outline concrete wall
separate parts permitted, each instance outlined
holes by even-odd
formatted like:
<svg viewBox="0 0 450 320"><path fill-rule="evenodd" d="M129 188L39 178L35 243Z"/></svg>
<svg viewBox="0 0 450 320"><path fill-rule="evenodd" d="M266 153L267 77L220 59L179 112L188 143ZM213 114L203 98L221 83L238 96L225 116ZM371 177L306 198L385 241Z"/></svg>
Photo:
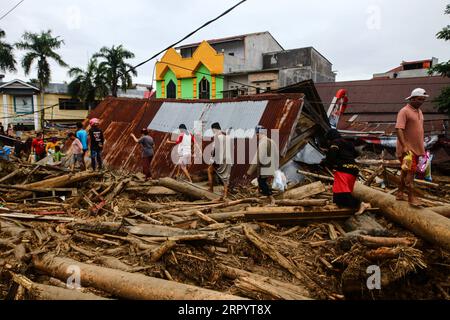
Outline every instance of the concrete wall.
<svg viewBox="0 0 450 320"><path fill-rule="evenodd" d="M256 87L260 88L260 93L262 93L266 91L269 86L270 90L275 90L279 88L279 78L278 71L274 71L270 72L269 71L267 72L261 72L250 74L249 75L249 83L254 87L249 87L249 94L256 94L258 93Z"/></svg>
<svg viewBox="0 0 450 320"><path fill-rule="evenodd" d="M261 33L259 34L251 35L246 37L245 42L245 50L246 70L263 70L263 54L269 52L284 50L275 40L269 33Z"/></svg>
<svg viewBox="0 0 450 320"><path fill-rule="evenodd" d="M246 87L240 84L245 84L245 85L249 84L248 79L248 75L236 75L232 76L229 76L225 77L224 84L224 90L231 90L239 88L246 88ZM237 82L232 82L232 81L236 81Z"/></svg>
<svg viewBox="0 0 450 320"><path fill-rule="evenodd" d="M332 71L332 64L318 52L318 51L311 47L303 48L269 53L263 55L263 65L264 69L280 68L280 86L283 86L295 83L300 81L312 79L315 82L335 82L335 75Z"/></svg>
<svg viewBox="0 0 450 320"><path fill-rule="evenodd" d="M293 68L283 69L279 70L279 86L282 87L297 83L303 81L313 79L313 73L311 69L311 67L303 67L299 68Z"/></svg>
<svg viewBox="0 0 450 320"><path fill-rule="evenodd" d="M308 48L304 48L275 52L268 53L263 55L263 69L282 68L289 68L307 66L311 66L312 62L312 57L311 52L313 48L309 47Z"/></svg>

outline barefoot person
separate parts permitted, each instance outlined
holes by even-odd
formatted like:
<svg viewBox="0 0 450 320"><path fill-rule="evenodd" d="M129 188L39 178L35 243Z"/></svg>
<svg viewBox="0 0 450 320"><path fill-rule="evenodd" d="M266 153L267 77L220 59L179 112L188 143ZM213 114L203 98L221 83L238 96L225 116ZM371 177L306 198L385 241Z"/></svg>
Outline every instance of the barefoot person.
<svg viewBox="0 0 450 320"><path fill-rule="evenodd" d="M213 192L214 182L214 173L217 175L223 184L224 188L222 200L228 199L228 192L231 172L232 166L232 162L230 158L230 147L226 136L222 131L219 123L216 122L211 125L214 134L213 141L213 145L211 157L210 164L208 168L208 173L209 191Z"/></svg>
<svg viewBox="0 0 450 320"><path fill-rule="evenodd" d="M424 118L420 108L425 101L427 97L429 97L424 89L417 88L412 91L410 96L406 100L410 102L398 112L396 125L397 135L397 141L396 154L402 164L405 156L410 153L411 155L411 163L408 170L402 170L401 179L397 196L397 200L404 200L404 190L406 185L408 196L408 202L413 205L420 205L420 201L414 196L414 175L416 171L419 157L425 154L424 141L424 131L423 124Z"/></svg>
<svg viewBox="0 0 450 320"><path fill-rule="evenodd" d="M192 180L187 167L191 163L192 151L192 147L193 143L196 148L197 148L195 141L194 135L189 132L185 124L180 124L179 129L180 133L176 141L168 141L168 143L177 145L178 158L178 162L176 164L176 168L177 172L176 174L176 178L179 178L180 174L180 169L191 183Z"/></svg>
<svg viewBox="0 0 450 320"><path fill-rule="evenodd" d="M139 143L142 147L142 160L143 172L145 176L146 181L151 179L151 164L154 153L154 141L152 137L148 135L148 131L145 127L141 131L141 137L138 139L132 132L131 135L132 139L137 143Z"/></svg>
<svg viewBox="0 0 450 320"><path fill-rule="evenodd" d="M361 202L351 194L353 190L359 171L355 161L357 153L352 143L344 140L336 129L331 129L326 133L326 138L330 146L323 164L330 166L334 169L333 200L338 206L359 209L355 214L360 214L370 207L369 203Z"/></svg>

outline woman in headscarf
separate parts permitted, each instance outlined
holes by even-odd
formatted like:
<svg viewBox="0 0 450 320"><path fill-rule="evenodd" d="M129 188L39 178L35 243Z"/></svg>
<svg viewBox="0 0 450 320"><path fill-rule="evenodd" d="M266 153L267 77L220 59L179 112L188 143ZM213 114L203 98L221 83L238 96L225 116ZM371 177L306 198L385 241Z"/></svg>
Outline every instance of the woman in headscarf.
<svg viewBox="0 0 450 320"><path fill-rule="evenodd" d="M356 180L359 174L359 170L355 160L358 155L352 143L344 140L336 129L332 129L327 132L326 137L329 145L329 149L322 164L332 167L334 170L333 197L333 202L339 205L337 206L358 209L357 214L361 214L368 208L370 208L370 204L362 202L355 198L352 194Z"/></svg>

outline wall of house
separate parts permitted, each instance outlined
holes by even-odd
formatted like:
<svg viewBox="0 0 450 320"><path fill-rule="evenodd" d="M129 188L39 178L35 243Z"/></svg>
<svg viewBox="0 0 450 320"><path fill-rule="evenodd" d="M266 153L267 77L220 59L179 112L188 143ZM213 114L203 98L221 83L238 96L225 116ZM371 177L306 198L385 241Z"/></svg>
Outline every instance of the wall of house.
<svg viewBox="0 0 450 320"><path fill-rule="evenodd" d="M282 68L292 68L297 67L312 66L312 50L311 46L306 48L302 48L290 50L275 52L268 53L263 55L263 69Z"/></svg>
<svg viewBox="0 0 450 320"><path fill-rule="evenodd" d="M250 35L245 38L245 57L247 70L262 70L263 66L263 54L269 52L279 51L283 49L273 37L268 33L260 33L258 34Z"/></svg>
<svg viewBox="0 0 450 320"><path fill-rule="evenodd" d="M324 82L335 82L335 78L336 76L332 70L332 64L316 50L312 48L311 52L311 56L312 66L311 64L313 74L312 75L312 80L317 83Z"/></svg>
<svg viewBox="0 0 450 320"><path fill-rule="evenodd" d="M224 84L224 90L228 91L240 88L246 88L248 87L244 86L249 84L247 73L242 75L229 75L225 77ZM245 84L244 85L240 85L243 84Z"/></svg>
<svg viewBox="0 0 450 320"><path fill-rule="evenodd" d="M293 68L283 69L279 70L279 86L282 87L297 83L302 81L309 80L313 78L313 73L310 66L307 67Z"/></svg>
<svg viewBox="0 0 450 320"><path fill-rule="evenodd" d="M270 88L270 90L275 90L279 88L278 80L279 74L278 76L278 71L273 71L275 72L264 72L262 73L260 72L252 74L249 74L248 78L249 82L252 87L249 87L248 90L249 94L256 94L258 93L256 87L260 88L260 93L264 93L267 89L268 88Z"/></svg>
<svg viewBox="0 0 450 320"><path fill-rule="evenodd" d="M88 114L88 110L66 110L60 109L59 103L59 99L71 99L71 95L55 94L44 94L44 108L49 107L56 104L56 106L52 108L46 109L44 114L45 116L45 120L52 121L52 120L57 121L71 121L82 120L86 118ZM41 98L39 94L37 97L37 102L40 107L41 104Z"/></svg>

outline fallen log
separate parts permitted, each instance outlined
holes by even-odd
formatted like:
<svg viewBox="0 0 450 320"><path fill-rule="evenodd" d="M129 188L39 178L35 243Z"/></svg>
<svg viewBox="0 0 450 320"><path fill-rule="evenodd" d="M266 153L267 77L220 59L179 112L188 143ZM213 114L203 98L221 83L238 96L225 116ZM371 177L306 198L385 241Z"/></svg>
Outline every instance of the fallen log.
<svg viewBox="0 0 450 320"><path fill-rule="evenodd" d="M63 187L71 184L80 182L96 177L101 176L101 173L95 172L81 172L73 174L68 174L61 176L53 178L32 183L24 185L21 187L30 188L54 188Z"/></svg>
<svg viewBox="0 0 450 320"><path fill-rule="evenodd" d="M184 194L192 198L197 199L201 199L216 200L220 198L220 196L207 190L201 188L197 186L183 182L177 181L171 178L166 177L159 180L160 185Z"/></svg>
<svg viewBox="0 0 450 320"><path fill-rule="evenodd" d="M323 206L327 205L329 201L326 199L317 199L297 200L293 200L287 199L285 200L277 200L276 199L275 204L279 206L301 206L305 207L312 206Z"/></svg>
<svg viewBox="0 0 450 320"><path fill-rule="evenodd" d="M111 300L89 293L84 293L79 291L75 289L67 289L54 286L46 285L32 282L31 280L22 275L15 274L11 273L13 281L22 286L27 290L31 297L37 300Z"/></svg>
<svg viewBox="0 0 450 320"><path fill-rule="evenodd" d="M33 264L35 268L59 279L67 279L70 275L67 271L69 267L75 265L80 268L81 274L81 285L92 287L111 293L115 296L127 299L152 300L240 300L244 298L194 286L137 274L130 273L122 271L83 263L70 259L57 257L53 255L46 255L42 257L35 256L33 259Z"/></svg>
<svg viewBox="0 0 450 320"><path fill-rule="evenodd" d="M443 205L445 206L430 207L429 209L445 217L450 218L450 205Z"/></svg>
<svg viewBox="0 0 450 320"><path fill-rule="evenodd" d="M159 260L165 253L171 249L176 246L176 242L172 240L167 240L169 241L166 241L160 246L154 250L151 251L151 255L150 260L151 262L155 262Z"/></svg>
<svg viewBox="0 0 450 320"><path fill-rule="evenodd" d="M359 237L358 235L358 240L365 245L375 247L381 247L404 246L410 246L414 244L415 240L410 238L406 238L402 237L403 238L391 237L376 237L365 235L360 235Z"/></svg>
<svg viewBox="0 0 450 320"><path fill-rule="evenodd" d="M394 196L378 191L356 182L353 195L364 202L369 202L374 206L378 206L383 214L394 221L400 224L417 235L431 242L440 246L445 249L450 250L450 220L427 208L420 208L409 205L409 203L404 201L397 201Z"/></svg>
<svg viewBox="0 0 450 320"><path fill-rule="evenodd" d="M289 190L282 194L283 199L295 199L299 200L305 198L324 192L325 192L325 186L319 181L313 183L296 188Z"/></svg>

